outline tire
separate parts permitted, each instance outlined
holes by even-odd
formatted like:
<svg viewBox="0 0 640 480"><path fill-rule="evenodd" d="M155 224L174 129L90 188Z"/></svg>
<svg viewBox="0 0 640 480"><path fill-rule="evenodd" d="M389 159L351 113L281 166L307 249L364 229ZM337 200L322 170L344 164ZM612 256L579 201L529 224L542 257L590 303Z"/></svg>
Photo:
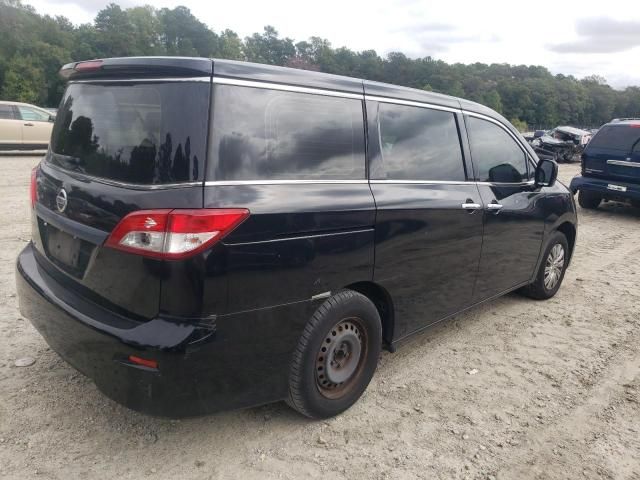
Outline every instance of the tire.
<svg viewBox="0 0 640 480"><path fill-rule="evenodd" d="M585 209L596 209L599 205L601 203L602 197L598 195L584 190L580 190L578 196L578 202L581 207Z"/></svg>
<svg viewBox="0 0 640 480"><path fill-rule="evenodd" d="M329 298L318 308L305 327L293 356L289 377L289 394L287 403L301 414L311 418L328 418L341 413L353 405L360 397L367 387L376 369L382 345L382 330L381 321L377 308L366 296L351 290L343 290Z"/></svg>
<svg viewBox="0 0 640 480"><path fill-rule="evenodd" d="M543 256L534 282L523 289L522 293L531 298L541 300L549 299L556 294L562 283L568 263L569 257L569 252L568 243L565 235L557 231L551 235ZM556 256L561 248L562 258L562 265L556 269L552 267L552 264L558 265L557 256ZM555 281L551 282L546 282L547 274L547 268L549 268L549 274L554 274Z"/></svg>

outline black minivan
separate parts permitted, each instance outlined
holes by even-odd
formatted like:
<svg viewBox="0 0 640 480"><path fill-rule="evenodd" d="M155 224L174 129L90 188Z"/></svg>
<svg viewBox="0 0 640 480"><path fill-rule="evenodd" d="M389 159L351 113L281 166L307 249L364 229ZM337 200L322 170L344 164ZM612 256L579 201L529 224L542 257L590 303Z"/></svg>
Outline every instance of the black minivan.
<svg viewBox="0 0 640 480"><path fill-rule="evenodd" d="M224 60L151 57L95 60L66 65L60 73L70 81L60 105L48 154L31 174L32 240L16 260L20 309L58 354L93 380L106 395L134 409L156 415L183 416L283 400L308 417L328 417L344 411L359 398L372 378L382 346L391 351L412 334L478 304L517 289L540 300L557 293L576 241L576 210L571 193L556 180L557 164L539 159L506 119L480 104L433 93L328 74Z"/></svg>

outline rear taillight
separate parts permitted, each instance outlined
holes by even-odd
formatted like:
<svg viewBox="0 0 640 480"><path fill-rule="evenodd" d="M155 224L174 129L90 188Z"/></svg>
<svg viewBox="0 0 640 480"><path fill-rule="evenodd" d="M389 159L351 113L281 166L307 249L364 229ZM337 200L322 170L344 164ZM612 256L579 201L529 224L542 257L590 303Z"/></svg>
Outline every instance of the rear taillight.
<svg viewBox="0 0 640 480"><path fill-rule="evenodd" d="M122 219L114 229L104 244L109 247L151 257L169 259L179 259L187 257L213 245L234 229L249 216L249 211L245 209L198 209L190 210L177 209L173 210L145 210L133 212Z"/></svg>
<svg viewBox="0 0 640 480"><path fill-rule="evenodd" d="M38 168L37 166L32 169L31 173L30 184L30 197L31 207L34 208L38 200L37 185L37 174Z"/></svg>

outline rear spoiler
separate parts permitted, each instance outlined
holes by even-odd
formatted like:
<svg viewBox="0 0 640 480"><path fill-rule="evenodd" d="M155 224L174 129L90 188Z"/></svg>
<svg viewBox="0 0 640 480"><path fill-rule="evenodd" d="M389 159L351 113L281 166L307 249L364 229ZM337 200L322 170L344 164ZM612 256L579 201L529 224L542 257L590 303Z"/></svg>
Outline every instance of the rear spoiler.
<svg viewBox="0 0 640 480"><path fill-rule="evenodd" d="M213 72L213 63L211 59L191 57L123 57L117 58L97 59L93 60L69 63L63 66L60 71L60 76L66 80L73 80L82 78L147 77L196 77L211 76Z"/></svg>

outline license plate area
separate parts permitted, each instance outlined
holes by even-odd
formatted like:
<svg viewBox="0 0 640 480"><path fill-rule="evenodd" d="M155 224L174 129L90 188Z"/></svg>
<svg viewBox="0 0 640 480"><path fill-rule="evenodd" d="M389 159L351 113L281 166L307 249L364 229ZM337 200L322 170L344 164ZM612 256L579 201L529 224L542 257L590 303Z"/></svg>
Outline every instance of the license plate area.
<svg viewBox="0 0 640 480"><path fill-rule="evenodd" d="M608 184L607 187L608 190L619 192L626 192L628 187L619 185L613 184Z"/></svg>
<svg viewBox="0 0 640 480"><path fill-rule="evenodd" d="M81 279L87 267L95 246L89 242L76 237L38 218L44 252L49 259L60 268L66 272Z"/></svg>

